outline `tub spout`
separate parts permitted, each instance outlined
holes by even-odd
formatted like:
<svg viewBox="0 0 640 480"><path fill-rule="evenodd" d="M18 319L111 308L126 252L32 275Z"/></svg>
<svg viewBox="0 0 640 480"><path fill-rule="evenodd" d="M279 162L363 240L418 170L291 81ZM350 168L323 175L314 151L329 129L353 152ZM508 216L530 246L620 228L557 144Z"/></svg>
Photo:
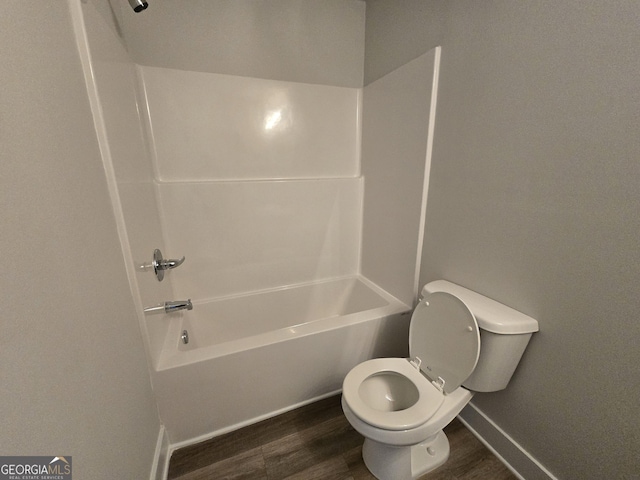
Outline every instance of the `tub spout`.
<svg viewBox="0 0 640 480"><path fill-rule="evenodd" d="M175 311L186 309L187 310L192 310L193 306L191 300L189 299L186 301L173 301L165 302L165 312L168 313Z"/></svg>
<svg viewBox="0 0 640 480"><path fill-rule="evenodd" d="M189 300L183 301L168 301L163 304L158 305L151 307L147 307L143 309L146 314L163 313L169 313L181 310L192 310L193 306L190 298Z"/></svg>

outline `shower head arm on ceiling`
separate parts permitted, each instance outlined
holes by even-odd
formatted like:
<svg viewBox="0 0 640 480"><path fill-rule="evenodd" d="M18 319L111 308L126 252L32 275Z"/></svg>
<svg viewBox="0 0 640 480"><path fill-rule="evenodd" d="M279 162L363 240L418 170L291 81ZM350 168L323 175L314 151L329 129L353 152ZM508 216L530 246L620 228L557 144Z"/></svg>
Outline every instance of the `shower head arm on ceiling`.
<svg viewBox="0 0 640 480"><path fill-rule="evenodd" d="M130 5L134 11L134 12L138 13L144 10L148 7L148 5L147 1L143 0L128 0Z"/></svg>

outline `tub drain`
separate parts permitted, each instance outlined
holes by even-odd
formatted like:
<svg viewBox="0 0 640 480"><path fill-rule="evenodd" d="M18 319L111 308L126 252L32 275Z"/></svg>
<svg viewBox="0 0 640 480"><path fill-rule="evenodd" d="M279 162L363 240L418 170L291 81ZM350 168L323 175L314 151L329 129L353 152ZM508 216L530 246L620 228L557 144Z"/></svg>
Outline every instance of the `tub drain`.
<svg viewBox="0 0 640 480"><path fill-rule="evenodd" d="M187 330L183 330L181 336L181 340L183 344L188 344L189 342L189 335Z"/></svg>

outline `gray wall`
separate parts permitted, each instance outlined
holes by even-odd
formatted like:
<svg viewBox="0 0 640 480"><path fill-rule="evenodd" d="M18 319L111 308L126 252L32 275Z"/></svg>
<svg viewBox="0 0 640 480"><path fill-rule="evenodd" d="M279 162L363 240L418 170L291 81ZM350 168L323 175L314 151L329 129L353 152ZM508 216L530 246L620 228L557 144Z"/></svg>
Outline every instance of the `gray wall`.
<svg viewBox="0 0 640 480"><path fill-rule="evenodd" d="M149 478L160 423L151 389L139 327L126 274L67 4L63 1L32 3L14 0L0 4L0 42L2 47L0 76L0 134L3 142L0 151L0 250L3 254L0 281L3 303L0 343L0 455L72 455L75 478Z"/></svg>
<svg viewBox="0 0 640 480"><path fill-rule="evenodd" d="M109 0L116 13L133 60L141 65L308 83L361 88L363 81L365 3L361 0L277 0L262 1L250 0L174 0L150 1L148 9L136 15L124 0Z"/></svg>
<svg viewBox="0 0 640 480"><path fill-rule="evenodd" d="M421 282L443 277L485 294L538 319L541 331L535 335L509 387L504 392L477 395L473 402L554 474L563 479L635 478L640 468L638 458L640 422L640 358L639 339L640 231L640 81L640 9L637 2L551 1L367 1L366 48L366 84L439 43L443 49Z"/></svg>

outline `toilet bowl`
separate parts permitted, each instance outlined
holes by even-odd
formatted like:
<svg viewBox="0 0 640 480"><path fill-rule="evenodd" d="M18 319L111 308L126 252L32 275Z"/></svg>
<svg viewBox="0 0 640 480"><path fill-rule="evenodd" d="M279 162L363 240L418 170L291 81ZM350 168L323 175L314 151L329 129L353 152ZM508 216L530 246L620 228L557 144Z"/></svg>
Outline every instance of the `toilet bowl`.
<svg viewBox="0 0 640 480"><path fill-rule="evenodd" d="M426 381L406 359L398 358L382 358L370 360L360 364L350 372L344 382L342 401L343 410L354 429L367 438L395 446L413 445L437 433L447 425L469 401L474 393L462 387L446 396L430 383ZM406 387L396 388L398 384L384 385L385 381L391 374L397 377L408 383L421 395L418 399L413 393L405 399L412 403L399 403ZM361 389L363 384L371 404L364 400L359 392L352 392L354 388ZM363 383L359 378L366 370L380 370L367 376ZM346 398L356 398L353 408L347 403ZM365 385L372 380L381 383L373 387ZM383 407L380 402L389 402L389 406ZM376 418L371 420L372 412ZM383 390L375 392L373 388ZM354 408L359 414L353 413ZM407 372L406 377L401 372Z"/></svg>
<svg viewBox="0 0 640 480"><path fill-rule="evenodd" d="M449 443L442 429L451 422L471 399L475 391L493 391L505 388L533 332L538 330L537 321L512 309L464 288L446 281L436 281L425 286L420 301L412 315L409 338L410 358L382 358L369 360L356 366L348 373L343 382L342 405L345 416L355 430L364 436L363 459L368 469L380 480L412 480L444 464L449 457Z"/></svg>

